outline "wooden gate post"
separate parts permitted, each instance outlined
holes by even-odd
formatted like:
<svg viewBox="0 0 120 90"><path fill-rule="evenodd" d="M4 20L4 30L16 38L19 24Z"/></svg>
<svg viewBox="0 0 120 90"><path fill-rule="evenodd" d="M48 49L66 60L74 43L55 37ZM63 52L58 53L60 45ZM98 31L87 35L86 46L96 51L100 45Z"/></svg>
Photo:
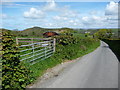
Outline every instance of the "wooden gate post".
<svg viewBox="0 0 120 90"><path fill-rule="evenodd" d="M32 44L34 43L33 38L31 38Z"/></svg>
<svg viewBox="0 0 120 90"><path fill-rule="evenodd" d="M32 43L32 47L33 51L32 49L33 53L33 58L34 60L34 55L35 49L34 51L35 46L34 48L33 38L31 38Z"/></svg>
<svg viewBox="0 0 120 90"><path fill-rule="evenodd" d="M16 36L16 43L18 46L18 38Z"/></svg>
<svg viewBox="0 0 120 90"><path fill-rule="evenodd" d="M45 59L46 57L46 50L47 50L45 45Z"/></svg>
<svg viewBox="0 0 120 90"><path fill-rule="evenodd" d="M54 37L53 42L53 52L55 52L56 40Z"/></svg>

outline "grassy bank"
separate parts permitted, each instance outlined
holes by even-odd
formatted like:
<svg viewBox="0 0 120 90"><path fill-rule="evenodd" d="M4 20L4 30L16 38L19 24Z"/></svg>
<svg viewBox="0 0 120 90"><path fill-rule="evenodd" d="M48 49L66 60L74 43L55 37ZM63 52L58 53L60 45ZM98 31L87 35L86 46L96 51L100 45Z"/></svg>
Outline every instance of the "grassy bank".
<svg viewBox="0 0 120 90"><path fill-rule="evenodd" d="M53 56L45 60L35 64L32 66L30 66L30 69L32 72L30 76L31 76L31 82L32 82L38 78L38 77L42 76L45 71L49 68L51 68L62 62L64 62L66 60L72 60L84 55L91 52L97 48L100 44L99 40L95 40L91 38L87 38L73 37L65 36L61 37L62 36L58 37L55 38L57 38L56 51Z"/></svg>
<svg viewBox="0 0 120 90"><path fill-rule="evenodd" d="M102 41L104 41L108 44L111 49L116 55L120 62L120 40L109 40L105 39Z"/></svg>

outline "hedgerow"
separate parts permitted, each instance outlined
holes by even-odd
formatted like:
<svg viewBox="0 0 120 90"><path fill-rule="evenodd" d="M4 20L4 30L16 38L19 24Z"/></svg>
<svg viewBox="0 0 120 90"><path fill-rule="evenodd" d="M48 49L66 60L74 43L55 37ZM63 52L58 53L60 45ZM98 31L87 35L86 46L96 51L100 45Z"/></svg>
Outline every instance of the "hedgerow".
<svg viewBox="0 0 120 90"><path fill-rule="evenodd" d="M57 36L56 39L57 42L56 47L56 54L55 52L56 56L61 56L63 60L67 60L65 59L70 60L71 60L81 56L85 54L90 52L90 49L92 51L93 50L99 46L99 41L96 39L88 38L84 38L72 36L67 35L69 36L64 35L66 36L62 35L64 36Z"/></svg>
<svg viewBox="0 0 120 90"><path fill-rule="evenodd" d="M10 89L14 88L19 89L24 89L26 85L30 83L30 78L29 74L31 73L29 69L25 67L23 63L21 61L20 63L19 57L19 53L18 49L15 44L13 39L12 38L13 36L9 34L11 33L7 31L3 31L2 34L2 88L3 90L6 89Z"/></svg>

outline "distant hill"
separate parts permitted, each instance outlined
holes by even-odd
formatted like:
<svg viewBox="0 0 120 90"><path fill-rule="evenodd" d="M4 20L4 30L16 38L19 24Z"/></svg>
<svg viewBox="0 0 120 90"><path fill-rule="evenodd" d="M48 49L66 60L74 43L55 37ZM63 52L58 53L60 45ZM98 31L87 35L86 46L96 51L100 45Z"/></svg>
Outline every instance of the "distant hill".
<svg viewBox="0 0 120 90"><path fill-rule="evenodd" d="M28 28L21 31L15 30L1 29L3 30L10 31L10 32L18 37L43 37L43 33L47 32L48 31L52 31L58 33L72 32L76 32L76 30L78 34L79 33L83 34L87 31L90 32L91 35L98 31L100 29L74 29L63 27L65 28L53 28L55 29L51 28L52 29L48 28L34 27L30 28ZM115 36L119 35L118 34L118 29L111 29L114 34L115 32Z"/></svg>
<svg viewBox="0 0 120 90"><path fill-rule="evenodd" d="M77 29L78 32L83 34L87 31L88 32L90 32L90 34L93 34L100 30L101 29ZM118 36L118 29L114 28L107 28L113 31L111 32L114 33L114 36Z"/></svg>
<svg viewBox="0 0 120 90"><path fill-rule="evenodd" d="M13 34L17 36L18 37L43 37L43 33L47 32L48 31L52 31L58 33L70 32L74 32L74 30L69 28L56 28L52 29L37 27L31 27L33 28L28 28L24 30L20 31L16 30L8 30L9 31ZM3 30L7 30L8 29L1 29Z"/></svg>
<svg viewBox="0 0 120 90"><path fill-rule="evenodd" d="M88 33L89 31L91 35L92 35L100 29L77 29L78 32L82 34L85 34L86 30Z"/></svg>

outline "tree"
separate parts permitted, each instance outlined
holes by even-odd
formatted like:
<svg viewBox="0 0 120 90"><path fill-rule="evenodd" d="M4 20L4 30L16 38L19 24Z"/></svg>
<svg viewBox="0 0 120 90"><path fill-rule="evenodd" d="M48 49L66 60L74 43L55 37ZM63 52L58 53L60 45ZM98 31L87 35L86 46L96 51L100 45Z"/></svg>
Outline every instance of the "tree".
<svg viewBox="0 0 120 90"><path fill-rule="evenodd" d="M95 33L94 36L100 39L111 38L112 34L112 31L109 29L101 29Z"/></svg>
<svg viewBox="0 0 120 90"><path fill-rule="evenodd" d="M85 37L88 37L90 34L90 32L86 31L85 33Z"/></svg>

